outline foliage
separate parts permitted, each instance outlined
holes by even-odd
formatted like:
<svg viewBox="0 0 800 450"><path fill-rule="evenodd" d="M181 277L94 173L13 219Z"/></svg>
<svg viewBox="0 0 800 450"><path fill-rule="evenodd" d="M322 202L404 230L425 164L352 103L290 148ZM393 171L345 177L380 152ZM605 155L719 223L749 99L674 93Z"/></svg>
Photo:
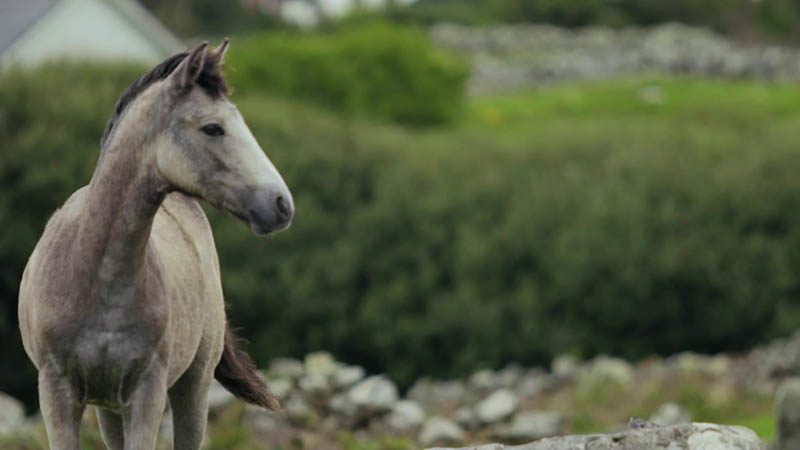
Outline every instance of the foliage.
<svg viewBox="0 0 800 450"><path fill-rule="evenodd" d="M753 38L797 40L800 21L800 6L792 0L753 1L749 0L612 0L424 0L407 7L398 7L391 10L389 16L399 22L429 24L442 21L472 24L485 24L511 22L537 22L569 27L601 25L616 26L638 25L643 26L667 22L680 22L713 28L724 33L748 40Z"/></svg>
<svg viewBox="0 0 800 450"><path fill-rule="evenodd" d="M278 354L299 356L316 349L330 349L338 359L364 365L371 372L385 371L405 385L421 375L458 376L479 366L497 367L514 360L527 365L546 363L553 355L570 350L588 356L601 352L630 357L692 349L703 352L741 349L796 327L800 289L800 209L797 205L800 136L797 132L799 93L795 86L666 79L642 79L551 87L525 95L471 101L467 118L448 128L416 130L358 120L344 120L308 105L287 102L242 90L234 98L258 139L293 189L298 212L291 230L260 241L243 224L215 210L209 210L217 241L231 320L251 341L251 351L261 365ZM58 65L27 73L4 74L0 80L0 218L5 232L0 236L0 341L4 365L20 369L0 373L0 389L31 400L36 378L22 351L15 322L17 290L22 268L49 215L74 190L89 180L97 154L98 140L118 93L137 75L131 68ZM662 103L643 101L641 89L662 89Z"/></svg>
<svg viewBox="0 0 800 450"><path fill-rule="evenodd" d="M270 33L252 37L232 47L227 59L230 69L230 82L242 94L261 92L315 102L329 108L350 114L368 115L414 125L430 125L451 121L461 112L464 83L467 75L466 66L454 56L433 48L423 31L374 23L351 27L335 33L302 34L292 33Z"/></svg>

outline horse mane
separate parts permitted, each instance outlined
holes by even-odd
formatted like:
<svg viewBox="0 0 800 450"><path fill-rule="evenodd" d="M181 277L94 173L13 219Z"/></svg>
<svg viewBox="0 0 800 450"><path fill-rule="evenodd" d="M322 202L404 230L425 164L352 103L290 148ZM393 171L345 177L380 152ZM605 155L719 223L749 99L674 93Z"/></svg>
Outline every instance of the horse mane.
<svg viewBox="0 0 800 450"><path fill-rule="evenodd" d="M127 106L135 100L139 94L145 90L152 84L169 76L189 54L189 52L183 52L172 56L157 65L150 71L131 84L123 93L117 101L111 116L108 121L103 135L101 139L101 150L106 146L108 138ZM221 71L220 57L209 51L205 59L203 67L196 82L209 96L216 99L228 93L228 88Z"/></svg>

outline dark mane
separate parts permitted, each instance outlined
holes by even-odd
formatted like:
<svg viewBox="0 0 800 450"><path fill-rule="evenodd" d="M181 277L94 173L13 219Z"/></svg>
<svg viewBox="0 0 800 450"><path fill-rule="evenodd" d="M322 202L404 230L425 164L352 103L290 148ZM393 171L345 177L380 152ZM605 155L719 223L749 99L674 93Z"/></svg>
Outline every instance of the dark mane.
<svg viewBox="0 0 800 450"><path fill-rule="evenodd" d="M155 82L167 78L190 53L184 52L169 57L133 83L125 90L116 103L101 140L101 149L105 147L109 136L125 109L137 96ZM218 57L215 57L213 53L209 52L206 57L203 67L196 83L212 98L217 98L227 93L228 89L221 72L221 65Z"/></svg>

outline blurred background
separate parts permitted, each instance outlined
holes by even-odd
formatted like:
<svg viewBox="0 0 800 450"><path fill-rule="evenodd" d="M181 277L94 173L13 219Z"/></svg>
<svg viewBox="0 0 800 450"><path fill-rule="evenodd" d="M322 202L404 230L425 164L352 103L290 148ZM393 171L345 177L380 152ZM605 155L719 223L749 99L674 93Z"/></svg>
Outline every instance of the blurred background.
<svg viewBox="0 0 800 450"><path fill-rule="evenodd" d="M800 281L800 4L792 0L251 0L222 2L214 0L0 0L0 368L0 390L8 395L0 415L3 448L42 448L43 431L33 416L37 410L35 371L22 349L16 319L17 290L25 264L52 211L91 178L104 126L121 91L153 65L194 43L233 38L225 69L233 100L294 193L297 212L292 228L271 238L258 240L239 221L208 207L220 257L230 317L287 407L287 422L247 409L215 390L209 447L223 449L300 448L399 449L444 442L518 442L554 434L612 430L633 414L670 422L696 420L749 425L766 440L774 439L773 393L780 380L800 372ZM85 448L102 448L96 431L91 431ZM435 429L431 417L448 423Z"/></svg>

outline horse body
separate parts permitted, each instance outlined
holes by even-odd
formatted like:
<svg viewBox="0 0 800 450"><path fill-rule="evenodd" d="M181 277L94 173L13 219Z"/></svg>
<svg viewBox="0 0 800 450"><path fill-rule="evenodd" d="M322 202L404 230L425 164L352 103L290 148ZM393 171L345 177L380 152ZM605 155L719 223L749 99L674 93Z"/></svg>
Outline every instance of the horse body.
<svg viewBox="0 0 800 450"><path fill-rule="evenodd" d="M104 148L90 184L75 192L50 220L25 269L20 289L19 316L24 347L39 371L40 403L52 449L79 450L80 419L86 404L95 404L104 439L111 449L152 449L167 397L172 407L176 449L198 449L206 426L208 386L215 374L222 384L247 401L272 409L277 404L257 375L249 357L235 346L235 336L227 329L218 260L209 222L194 196L202 197L250 222L252 229L263 234L287 226L293 209L288 189L253 139L234 107L223 97L214 98L212 88L198 89L203 71L217 68L228 42L208 56L203 44L150 79L141 78L126 106L122 97L104 138Z"/></svg>

